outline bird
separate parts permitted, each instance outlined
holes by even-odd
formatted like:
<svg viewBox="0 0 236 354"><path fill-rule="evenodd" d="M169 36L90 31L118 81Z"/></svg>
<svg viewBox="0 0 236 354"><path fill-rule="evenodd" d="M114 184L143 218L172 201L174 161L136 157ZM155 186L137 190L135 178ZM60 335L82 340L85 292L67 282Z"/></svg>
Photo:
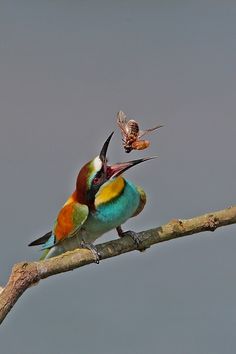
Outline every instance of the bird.
<svg viewBox="0 0 236 354"><path fill-rule="evenodd" d="M33 246L42 245L43 252L40 260L51 258L73 249L84 247L89 249L93 252L96 263L99 263L100 256L97 251L93 243L105 233L113 229L116 229L120 237L129 234L138 245L139 241L137 234L132 231L123 232L122 225L130 218L138 215L143 209L146 203L146 195L143 189L135 184L130 180L123 177L123 173L133 166L157 157L156 156L143 158L125 162L119 162L112 165L108 165L107 154L107 150L111 139L114 132L112 132L104 143L99 155L84 165L79 172L77 177L75 190L70 196L59 212L53 226L52 230L29 244L29 246Z"/></svg>

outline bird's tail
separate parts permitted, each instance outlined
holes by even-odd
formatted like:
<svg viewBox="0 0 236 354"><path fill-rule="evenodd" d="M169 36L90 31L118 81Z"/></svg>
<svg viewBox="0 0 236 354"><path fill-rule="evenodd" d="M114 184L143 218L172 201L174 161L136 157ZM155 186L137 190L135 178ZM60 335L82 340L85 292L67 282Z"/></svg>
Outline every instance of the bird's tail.
<svg viewBox="0 0 236 354"><path fill-rule="evenodd" d="M43 252L39 260L43 260L47 258L49 258L50 253L50 248L53 245L54 241L54 236L52 235L52 231L49 231L48 233L30 243L28 246L32 246L43 245L42 250L43 248ZM50 243L49 246L50 246L48 249L48 243ZM52 242L52 245L51 244Z"/></svg>
<svg viewBox="0 0 236 354"><path fill-rule="evenodd" d="M30 244L27 245L30 246L35 246L45 244L50 238L52 234L52 231L47 232L45 235L44 235L39 238L38 238L30 243Z"/></svg>

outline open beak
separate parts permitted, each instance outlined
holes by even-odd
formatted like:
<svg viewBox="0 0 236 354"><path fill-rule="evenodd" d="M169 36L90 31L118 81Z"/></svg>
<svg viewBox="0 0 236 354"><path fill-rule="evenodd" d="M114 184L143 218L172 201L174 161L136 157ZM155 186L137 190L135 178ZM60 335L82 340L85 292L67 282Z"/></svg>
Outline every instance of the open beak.
<svg viewBox="0 0 236 354"><path fill-rule="evenodd" d="M107 175L108 179L116 177L120 175L127 170L132 167L145 161L147 161L158 157L156 156L152 156L154 157L149 157L125 162L117 163L111 166L107 166Z"/></svg>
<svg viewBox="0 0 236 354"><path fill-rule="evenodd" d="M103 164L106 164L107 163L107 159L106 156L108 147L111 139L114 133L114 130L109 136L103 145L103 146L99 155L99 157Z"/></svg>
<svg viewBox="0 0 236 354"><path fill-rule="evenodd" d="M107 179L113 178L118 176L133 166L152 159L157 158L157 156L149 157L125 162L117 163L113 165L107 165L107 158L106 156L108 147L111 139L114 133L114 130L109 136L103 145L103 146L99 155L99 157L103 165L104 170Z"/></svg>

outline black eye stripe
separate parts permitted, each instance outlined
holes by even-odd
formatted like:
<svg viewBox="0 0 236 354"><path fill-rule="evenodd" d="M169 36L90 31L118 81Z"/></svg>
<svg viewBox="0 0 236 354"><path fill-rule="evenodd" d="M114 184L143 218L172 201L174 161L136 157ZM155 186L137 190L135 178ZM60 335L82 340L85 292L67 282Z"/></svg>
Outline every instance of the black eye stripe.
<svg viewBox="0 0 236 354"><path fill-rule="evenodd" d="M102 171L101 170L97 172L94 178L95 179L96 178L100 178L102 175Z"/></svg>

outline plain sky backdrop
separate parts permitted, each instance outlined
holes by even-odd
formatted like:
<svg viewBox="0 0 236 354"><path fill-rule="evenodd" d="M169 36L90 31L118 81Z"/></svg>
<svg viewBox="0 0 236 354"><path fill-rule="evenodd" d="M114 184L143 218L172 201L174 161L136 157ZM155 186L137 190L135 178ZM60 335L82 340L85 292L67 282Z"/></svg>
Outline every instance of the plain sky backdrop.
<svg viewBox="0 0 236 354"><path fill-rule="evenodd" d="M122 149L120 135L117 130L109 150L109 160L115 162L133 158L157 154L160 158L137 166L125 175L143 187L148 195L147 206L141 215L127 223L126 229L141 230L159 225L175 218L188 218L235 204L236 186L236 1L155 0L68 1L1 0L0 5L0 212L1 238L0 261L0 285L5 284L13 264L18 261L38 259L40 253L38 249L26 247L28 243L50 229L59 209L73 189L76 175L83 164L97 155L105 139L115 127L115 114L119 109L140 121L141 127L148 128L161 123L166 126L150 137L151 149L126 155ZM136 252L128 254L45 280L25 293L7 317L0 330L0 354L121 354L234 354L236 350L236 226L229 226L216 231L164 243L153 247L142 254ZM116 238L115 233L110 233L100 241Z"/></svg>

